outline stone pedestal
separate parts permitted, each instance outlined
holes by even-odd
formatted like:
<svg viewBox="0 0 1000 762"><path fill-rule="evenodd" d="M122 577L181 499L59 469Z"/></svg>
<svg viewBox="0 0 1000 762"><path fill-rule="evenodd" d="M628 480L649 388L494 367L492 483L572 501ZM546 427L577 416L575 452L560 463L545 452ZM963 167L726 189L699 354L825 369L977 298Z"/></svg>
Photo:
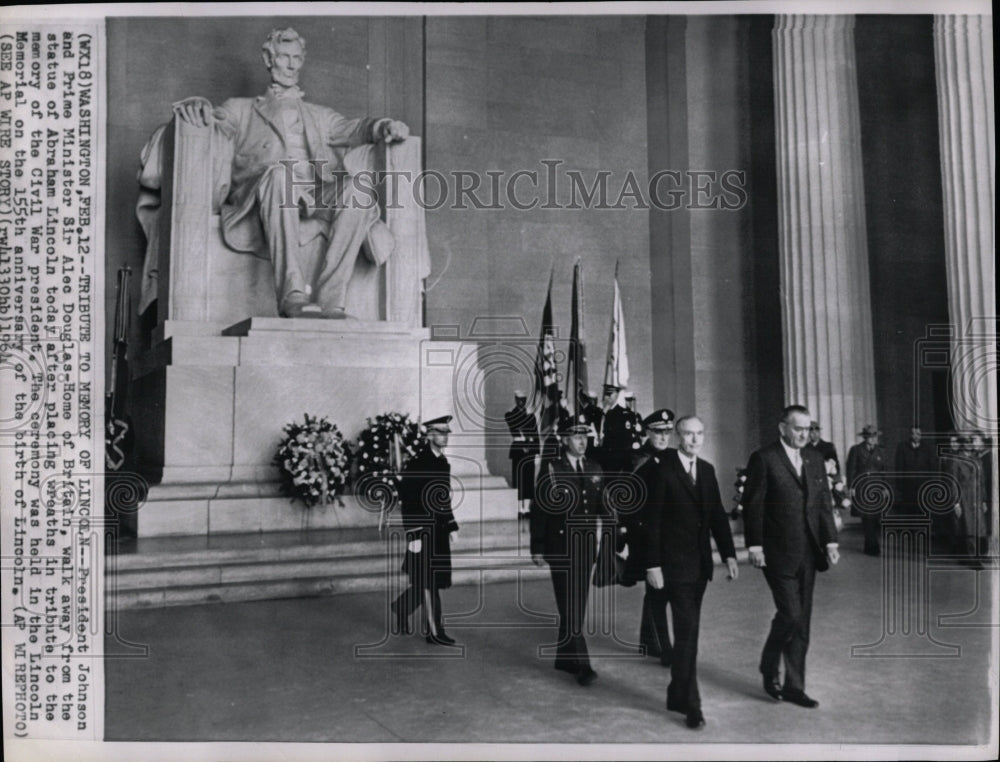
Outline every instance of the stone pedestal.
<svg viewBox="0 0 1000 762"><path fill-rule="evenodd" d="M166 322L158 342L134 363L132 396L135 410L137 458L144 476L154 485L138 517L139 536L291 530L377 524L377 517L354 504L310 510L308 517L277 490L278 471L271 463L285 424L309 414L328 417L349 440L355 440L369 418L390 410L407 413L417 420L458 412L469 407L461 389L455 389L456 368L474 360L475 349L455 342L431 341L429 330L408 328L398 323L339 320L252 318L225 328L209 323ZM490 476L486 465L481 421L458 414L449 456L457 481L456 496L505 487L502 479ZM512 518L517 500L510 500Z"/></svg>
<svg viewBox="0 0 1000 762"><path fill-rule="evenodd" d="M858 102L852 16L793 16L777 16L773 37L778 173L779 230L786 404L805 404L830 434L839 451L844 453L863 424L876 422L872 328Z"/></svg>

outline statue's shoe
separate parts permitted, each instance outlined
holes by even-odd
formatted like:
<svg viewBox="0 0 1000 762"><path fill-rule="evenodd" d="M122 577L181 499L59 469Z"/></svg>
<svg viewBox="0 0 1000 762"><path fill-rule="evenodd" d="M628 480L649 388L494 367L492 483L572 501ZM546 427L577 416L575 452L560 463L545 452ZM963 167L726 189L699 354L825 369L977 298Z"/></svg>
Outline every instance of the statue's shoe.
<svg viewBox="0 0 1000 762"><path fill-rule="evenodd" d="M345 319L349 317L345 310L341 308L323 308L320 316L326 319Z"/></svg>

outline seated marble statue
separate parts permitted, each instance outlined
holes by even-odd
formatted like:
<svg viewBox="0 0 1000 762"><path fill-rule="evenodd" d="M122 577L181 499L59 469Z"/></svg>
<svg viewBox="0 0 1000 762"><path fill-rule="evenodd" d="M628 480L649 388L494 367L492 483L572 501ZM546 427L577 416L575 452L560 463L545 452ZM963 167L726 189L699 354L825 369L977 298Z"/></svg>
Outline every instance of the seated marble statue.
<svg viewBox="0 0 1000 762"><path fill-rule="evenodd" d="M220 209L223 239L231 249L269 259L273 266L279 314L286 317L344 317L347 289L358 256L362 251L376 264L382 264L393 253L394 237L380 217L372 186L358 182L359 173L373 169L373 144L403 141L410 135L407 124L388 118L347 118L329 108L306 102L297 84L305 56L305 41L291 28L272 31L263 44L263 59L273 81L266 93L255 98L231 98L216 108L205 98L193 97L173 104L177 118L192 125L211 126L232 143L233 157L229 189ZM315 261L301 254L310 242L325 249Z"/></svg>

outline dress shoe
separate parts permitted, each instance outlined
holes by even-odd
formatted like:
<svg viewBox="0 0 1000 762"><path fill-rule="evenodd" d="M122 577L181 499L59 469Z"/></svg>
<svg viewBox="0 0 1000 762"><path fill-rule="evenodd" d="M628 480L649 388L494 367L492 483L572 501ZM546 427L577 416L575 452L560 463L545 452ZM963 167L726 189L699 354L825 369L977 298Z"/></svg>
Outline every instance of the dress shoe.
<svg viewBox="0 0 1000 762"><path fill-rule="evenodd" d="M591 667L583 667L576 675L577 682L582 686L589 686L597 679L598 675Z"/></svg>
<svg viewBox="0 0 1000 762"><path fill-rule="evenodd" d="M402 634L411 634L412 630L410 623L409 617L401 607L398 600L394 600L391 604L390 608L396 619L397 630Z"/></svg>
<svg viewBox="0 0 1000 762"><path fill-rule="evenodd" d="M704 715L700 709L691 709L686 713L685 724L689 729L696 730L702 729L706 725Z"/></svg>
<svg viewBox="0 0 1000 762"><path fill-rule="evenodd" d="M766 693L774 699L778 701L782 700L783 695L777 675L771 675L763 674L763 688Z"/></svg>
<svg viewBox="0 0 1000 762"><path fill-rule="evenodd" d="M806 708L815 708L819 706L819 702L811 698L803 691L788 691L786 690L781 693L784 701Z"/></svg>
<svg viewBox="0 0 1000 762"><path fill-rule="evenodd" d="M656 658L662 658L663 655L661 649L655 646L645 644L641 644L639 651L646 656Z"/></svg>
<svg viewBox="0 0 1000 762"><path fill-rule="evenodd" d="M688 715L689 709L686 703L678 701L668 697L666 707L668 711L676 712Z"/></svg>
<svg viewBox="0 0 1000 762"><path fill-rule="evenodd" d="M442 631L435 635L428 635L425 640L428 644L449 646L453 645L457 642Z"/></svg>

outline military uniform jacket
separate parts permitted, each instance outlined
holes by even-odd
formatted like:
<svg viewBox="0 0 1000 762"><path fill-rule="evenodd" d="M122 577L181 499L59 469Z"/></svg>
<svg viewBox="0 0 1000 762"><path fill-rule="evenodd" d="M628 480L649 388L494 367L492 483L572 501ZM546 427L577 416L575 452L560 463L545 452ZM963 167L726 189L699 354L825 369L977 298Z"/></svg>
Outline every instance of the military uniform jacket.
<svg viewBox="0 0 1000 762"><path fill-rule="evenodd" d="M451 583L450 533L459 529L451 508L450 464L445 456L436 456L426 444L403 468L400 490L402 519L407 541L420 539L422 544L421 552L417 554L405 553L404 570L412 576L418 572L426 575L428 570L434 569L439 587L448 587Z"/></svg>
<svg viewBox="0 0 1000 762"><path fill-rule="evenodd" d="M652 455L640 468L639 475L645 487L647 498L641 511L642 525L637 537L632 543L646 568L661 567L665 581L692 582L702 579L712 579L714 567L710 543L711 534L723 559L736 557L729 520L724 508L714 468L709 462L696 459L696 480L693 485L675 448L668 448Z"/></svg>
<svg viewBox="0 0 1000 762"><path fill-rule="evenodd" d="M575 472L567 455L563 454L559 459L549 463L547 469L540 476L535 500L531 507L530 523L531 553L543 555L550 563L568 560L570 547L569 536L574 529L595 531L598 518L610 519L610 514L603 499L604 479L600 465L585 457L581 459L582 473Z"/></svg>
<svg viewBox="0 0 1000 762"><path fill-rule="evenodd" d="M630 471L635 452L639 450L641 437L641 423L637 425L633 413L620 405L616 405L605 413L603 425L603 438L601 447L603 467L608 471L622 473Z"/></svg>
<svg viewBox="0 0 1000 762"><path fill-rule="evenodd" d="M511 443L509 449L509 458L513 460L536 454L539 450L537 422L535 416L525 408L515 408L505 413L505 420L511 435L514 439ZM520 442L517 437L523 438Z"/></svg>
<svg viewBox="0 0 1000 762"><path fill-rule="evenodd" d="M802 564L810 547L814 552L815 568L821 572L828 568L826 546L838 540L832 512L832 501L823 459L815 451L805 448L800 451L803 463L802 476L796 472L780 441L754 452L749 461L743 495L745 543L747 547L762 546L767 567L776 574L795 574Z"/></svg>

